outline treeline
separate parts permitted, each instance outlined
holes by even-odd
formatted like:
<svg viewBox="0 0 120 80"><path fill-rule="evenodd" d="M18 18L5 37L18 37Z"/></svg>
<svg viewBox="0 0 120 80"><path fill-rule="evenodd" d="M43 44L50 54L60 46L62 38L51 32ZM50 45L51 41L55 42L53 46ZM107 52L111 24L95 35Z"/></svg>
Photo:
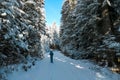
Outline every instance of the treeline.
<svg viewBox="0 0 120 80"><path fill-rule="evenodd" d="M119 0L80 0L66 0L63 5L62 10L62 14L60 32L61 43L60 46L63 53L64 51L64 54L69 56L75 59L90 59L97 62L99 65L104 66L113 67L119 71L120 67L120 10L119 6L120 2Z"/></svg>
<svg viewBox="0 0 120 80"><path fill-rule="evenodd" d="M59 25L58 27L55 21L54 23L51 23L53 24L47 27L46 28L46 36L47 36L45 40L46 40L46 44L47 43L45 47L47 48L45 50L48 51L51 49L60 49L59 45L60 45L59 31ZM47 46L48 46L49 47L47 47Z"/></svg>
<svg viewBox="0 0 120 80"><path fill-rule="evenodd" d="M44 4L44 0L0 0L0 66L5 66L9 64L14 64L25 60L25 58L29 55L35 57L43 58L43 54L44 50L41 37L42 36L45 34L45 21Z"/></svg>

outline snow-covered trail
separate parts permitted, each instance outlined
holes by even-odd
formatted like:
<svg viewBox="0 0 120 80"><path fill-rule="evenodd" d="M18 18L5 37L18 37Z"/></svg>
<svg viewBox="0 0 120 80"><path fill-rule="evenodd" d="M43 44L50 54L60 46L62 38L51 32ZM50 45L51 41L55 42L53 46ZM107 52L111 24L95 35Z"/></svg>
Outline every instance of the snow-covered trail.
<svg viewBox="0 0 120 80"><path fill-rule="evenodd" d="M60 52L58 51L54 51L54 63L50 63L49 54L46 54L45 60L44 58L42 61L37 61L35 66L34 66L26 72L22 70L20 71L14 71L13 73L9 74L8 75L8 80L120 80L120 75L112 73L106 69L105 68L101 68L94 65L87 61L74 60L64 56L65 55L60 54Z"/></svg>

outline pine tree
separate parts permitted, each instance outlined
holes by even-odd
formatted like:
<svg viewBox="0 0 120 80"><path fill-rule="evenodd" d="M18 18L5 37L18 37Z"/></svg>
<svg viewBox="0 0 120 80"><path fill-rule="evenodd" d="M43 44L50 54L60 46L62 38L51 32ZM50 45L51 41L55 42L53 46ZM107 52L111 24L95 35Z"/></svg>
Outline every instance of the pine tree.
<svg viewBox="0 0 120 80"><path fill-rule="evenodd" d="M76 55L82 54L81 53L81 49L83 52L86 46L87 48L90 44L90 41L92 41L92 38L96 37L97 34L96 34L94 30L95 30L96 25L94 25L96 19L96 15L95 10L97 9L98 3L96 1L90 0L89 1L83 0L78 0L71 2L69 2L69 0L66 0L66 1L63 6L62 18L61 33L61 41L62 39L61 44L62 42L61 46L64 48L62 50L67 53L68 53L73 56ZM77 4L75 5L73 5L71 9L70 7L72 6L70 5L74 4ZM88 36L89 33L89 38ZM69 4L71 3L72 3L72 4Z"/></svg>
<svg viewBox="0 0 120 80"><path fill-rule="evenodd" d="M74 23L75 25L74 19L75 21L75 15L71 13L74 13L72 12L74 9L75 5L72 4L76 4L71 0L66 0L63 5L62 10L61 27L60 25L60 38L61 42L60 46L63 52L68 53L73 53L69 51L72 51L72 48L74 51L74 49L71 43L74 43L71 41L73 41L71 37L72 33L73 34L72 30L73 32Z"/></svg>
<svg viewBox="0 0 120 80"><path fill-rule="evenodd" d="M48 35L49 46L50 48L59 49L59 42L60 44L59 35L59 29L55 22L50 26L48 27L48 31L46 31Z"/></svg>
<svg viewBox="0 0 120 80"><path fill-rule="evenodd" d="M59 49L59 42L60 44L59 35L59 29L55 22L54 22L51 27L52 36L51 41L52 39L51 45L53 45L53 48L58 49Z"/></svg>
<svg viewBox="0 0 120 80"><path fill-rule="evenodd" d="M118 8L120 1L118 0L82 0L66 0L63 5L62 12L61 24L60 29L61 49L64 53L65 54L73 58L87 58L96 60L97 63L99 63L99 65L104 65L111 67L116 67L116 65L119 66L119 51L120 51L119 47L120 47L119 42L120 38L119 36L120 32L119 31L120 20L119 6Z"/></svg>
<svg viewBox="0 0 120 80"><path fill-rule="evenodd" d="M0 3L0 8L1 6L0 13L0 48L0 64L3 65L7 65L13 63L22 61L19 59L26 59L24 58L28 55L35 56L39 56L41 58L43 53L42 52L41 42L40 39L42 34L45 34L45 25L44 8L44 1L42 0L37 1L35 0L1 0Z"/></svg>

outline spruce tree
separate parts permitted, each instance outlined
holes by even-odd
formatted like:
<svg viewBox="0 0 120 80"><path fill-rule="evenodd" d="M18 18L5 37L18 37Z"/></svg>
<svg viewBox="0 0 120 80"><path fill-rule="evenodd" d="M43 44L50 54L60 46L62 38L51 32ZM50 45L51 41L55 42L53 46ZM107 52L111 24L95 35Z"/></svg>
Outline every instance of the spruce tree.
<svg viewBox="0 0 120 80"><path fill-rule="evenodd" d="M28 55L35 56L40 56L38 57L42 58L42 50L41 43L40 38L41 40L41 35L44 35L45 33L45 27L44 4L44 0L0 0L0 5L1 9L0 10L0 64L3 65L7 65L13 63L19 62L22 60L20 59L25 59Z"/></svg>
<svg viewBox="0 0 120 80"><path fill-rule="evenodd" d="M120 13L119 5L120 1L118 0L84 0L66 0L63 5L62 10L62 15L61 22L60 33L61 45L60 43L61 49L64 53L65 54L73 58L79 59L80 58L94 59L100 65L112 67L116 67L116 65L119 66L119 62L120 54L119 55L120 48L119 50L120 45L119 41L120 39L119 35L120 31L119 32L120 19L119 21Z"/></svg>

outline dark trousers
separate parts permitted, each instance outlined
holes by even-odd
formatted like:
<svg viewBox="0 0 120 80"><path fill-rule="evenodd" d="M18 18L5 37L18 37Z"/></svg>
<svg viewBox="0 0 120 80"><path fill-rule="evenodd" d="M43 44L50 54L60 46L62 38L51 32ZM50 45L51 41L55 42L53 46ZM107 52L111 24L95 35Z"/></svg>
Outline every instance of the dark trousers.
<svg viewBox="0 0 120 80"><path fill-rule="evenodd" d="M53 63L53 55L50 55L50 62Z"/></svg>

